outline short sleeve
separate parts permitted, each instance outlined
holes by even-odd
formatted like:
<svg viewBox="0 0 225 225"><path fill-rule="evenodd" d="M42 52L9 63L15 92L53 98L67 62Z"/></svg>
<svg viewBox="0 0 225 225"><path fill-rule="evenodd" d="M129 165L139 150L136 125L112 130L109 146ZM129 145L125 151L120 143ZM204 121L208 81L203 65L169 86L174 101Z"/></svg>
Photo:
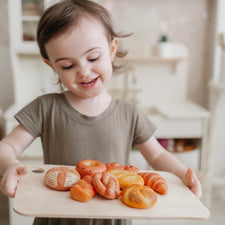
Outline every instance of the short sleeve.
<svg viewBox="0 0 225 225"><path fill-rule="evenodd" d="M27 129L33 137L37 137L41 135L42 131L42 114L41 99L42 98L38 97L19 111L18 113L14 115L15 119Z"/></svg>
<svg viewBox="0 0 225 225"><path fill-rule="evenodd" d="M156 127L150 119L136 106L135 109L135 128L133 140L133 144L139 144L143 143L149 139L152 136L156 129Z"/></svg>

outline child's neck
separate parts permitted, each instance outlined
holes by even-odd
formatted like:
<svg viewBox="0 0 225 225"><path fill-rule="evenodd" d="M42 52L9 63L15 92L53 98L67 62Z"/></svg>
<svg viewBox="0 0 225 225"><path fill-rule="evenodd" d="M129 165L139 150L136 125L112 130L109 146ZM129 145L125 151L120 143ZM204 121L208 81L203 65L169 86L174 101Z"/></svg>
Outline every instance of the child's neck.
<svg viewBox="0 0 225 225"><path fill-rule="evenodd" d="M105 89L101 94L92 98L82 98L78 96L75 95L69 91L68 91L64 93L67 100L72 106L74 108L79 112L84 115L89 116L97 116L104 112L107 109L111 102L112 97L109 94Z"/></svg>

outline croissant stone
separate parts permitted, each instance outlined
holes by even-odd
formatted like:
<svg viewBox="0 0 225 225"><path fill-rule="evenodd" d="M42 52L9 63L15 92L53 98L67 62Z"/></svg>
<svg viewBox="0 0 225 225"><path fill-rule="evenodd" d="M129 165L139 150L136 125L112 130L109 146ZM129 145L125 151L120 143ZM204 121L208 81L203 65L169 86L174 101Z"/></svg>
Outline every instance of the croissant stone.
<svg viewBox="0 0 225 225"><path fill-rule="evenodd" d="M160 174L153 172L143 172L139 173L143 178L145 182L145 185L149 186L151 188L155 191L162 195L163 195L167 194L168 190L168 186L166 181Z"/></svg>

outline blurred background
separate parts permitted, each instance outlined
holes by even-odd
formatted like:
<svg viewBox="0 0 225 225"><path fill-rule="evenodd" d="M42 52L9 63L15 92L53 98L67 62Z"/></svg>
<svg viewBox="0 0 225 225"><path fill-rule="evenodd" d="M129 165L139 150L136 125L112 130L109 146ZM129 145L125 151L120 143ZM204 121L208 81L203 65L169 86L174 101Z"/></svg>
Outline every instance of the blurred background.
<svg viewBox="0 0 225 225"><path fill-rule="evenodd" d="M117 31L125 33L133 33L130 37L119 40L119 47L128 51L128 55L123 61L125 69L121 75L116 74L108 88L113 96L137 103L157 126L156 137L165 148L177 157L188 167L192 167L197 173L203 185L203 203L208 206L211 211L211 218L206 221L182 221L183 224L220 224L225 223L223 212L225 205L225 166L223 160L225 156L225 144L224 140L225 126L225 58L224 54L225 44L224 40L225 28L225 1L221 0L122 0L98 0L98 2L107 8L112 14ZM15 113L31 100L42 94L59 91L59 87L56 85L57 77L42 61L35 40L36 27L42 11L57 0L0 0L0 27L1 31L0 40L0 138L9 133L17 124L13 117ZM12 210L13 201L0 194L0 225L32 224L33 218L26 218L16 215ZM24 154L21 159L25 163L42 163L42 152L40 142L38 138ZM130 162L142 169L149 169L142 156L132 149ZM134 221L134 224L168 224L169 221L152 222L144 221ZM174 221L170 224L181 224Z"/></svg>

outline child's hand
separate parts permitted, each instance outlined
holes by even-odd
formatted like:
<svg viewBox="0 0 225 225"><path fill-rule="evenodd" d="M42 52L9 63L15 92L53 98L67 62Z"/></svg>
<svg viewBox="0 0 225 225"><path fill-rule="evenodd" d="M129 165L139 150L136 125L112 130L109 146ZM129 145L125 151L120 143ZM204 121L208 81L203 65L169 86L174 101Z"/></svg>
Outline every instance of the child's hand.
<svg viewBox="0 0 225 225"><path fill-rule="evenodd" d="M19 163L15 163L17 164L14 164L9 167L8 168L4 174L1 181L0 188L3 193L9 197L13 198L15 195L15 194L20 176L27 174L29 170L27 167Z"/></svg>
<svg viewBox="0 0 225 225"><path fill-rule="evenodd" d="M186 173L183 179L184 184L186 184L196 196L200 199L201 197L201 192L202 192L201 188L201 184L197 176L193 170L189 168Z"/></svg>

